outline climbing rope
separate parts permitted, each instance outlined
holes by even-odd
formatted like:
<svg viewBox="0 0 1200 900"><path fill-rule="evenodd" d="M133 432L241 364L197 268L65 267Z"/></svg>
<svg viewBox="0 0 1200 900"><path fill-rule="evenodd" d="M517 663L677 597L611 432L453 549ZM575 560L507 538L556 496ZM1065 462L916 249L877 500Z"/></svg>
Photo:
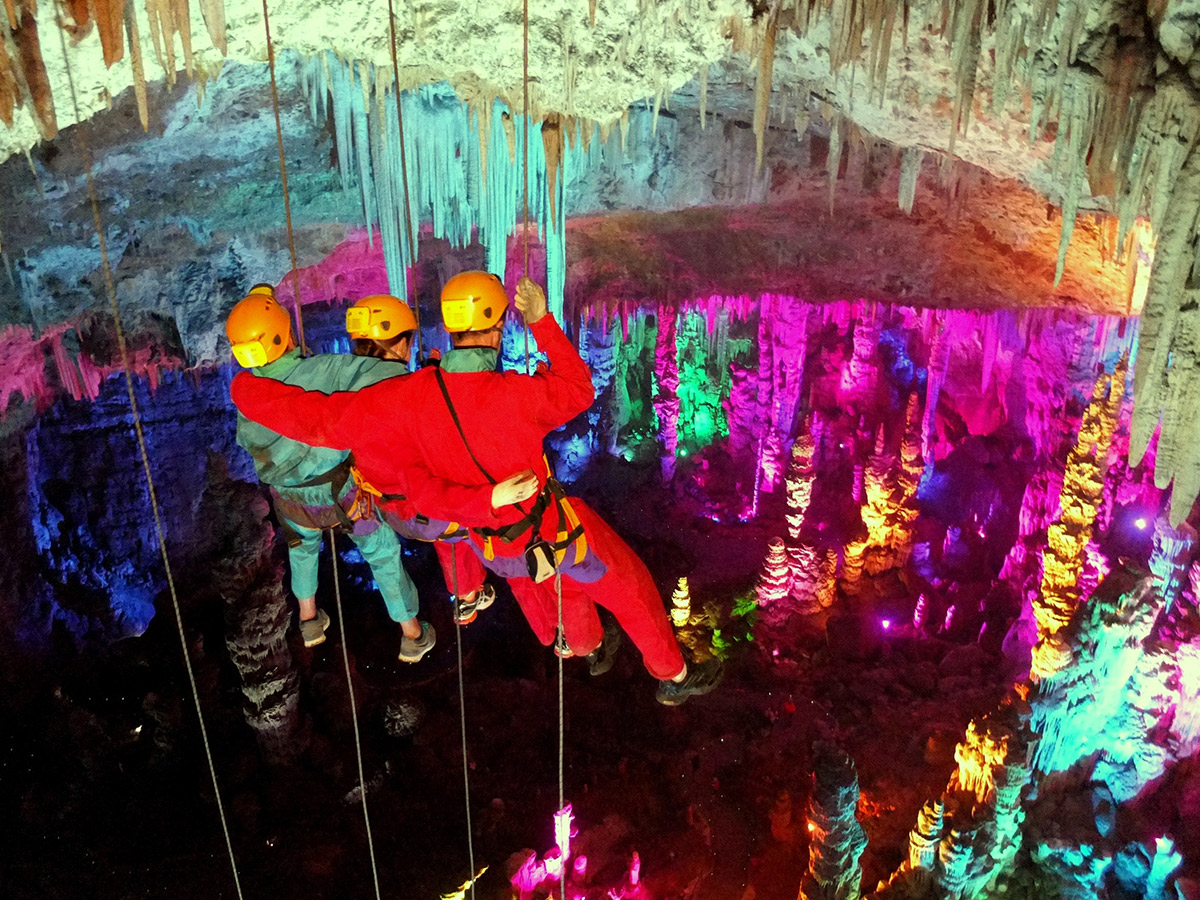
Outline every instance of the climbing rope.
<svg viewBox="0 0 1200 900"><path fill-rule="evenodd" d="M182 648L185 667L196 711L237 895L240 900L243 896L229 829L222 802L210 744L200 703L196 681L189 654L180 605L165 542L165 535L139 410L134 389L132 370L118 305L94 180L90 153L84 129L80 127L77 133L84 161L86 181L95 229L98 237L105 287L113 315L119 353L122 361L134 428L152 509L158 542ZM65 29L59 28L60 43L76 121L82 122L65 39Z"/></svg>
<svg viewBox="0 0 1200 900"><path fill-rule="evenodd" d="M529 99L529 7L528 0L523 0L523 181L523 208L524 216L522 237L523 241L523 277L529 277L529 241L528 237L529 217L529 170L528 166L529 148L529 120L530 116ZM529 343L529 328L527 324L524 329L524 346L526 374L531 374Z"/></svg>
<svg viewBox="0 0 1200 900"><path fill-rule="evenodd" d="M564 780L565 728L564 667L564 655L560 653L558 660L558 810L563 811L565 802ZM558 634L565 647L565 632L563 624L563 610L561 580L561 572L556 569L555 578L558 613ZM566 900L567 860L564 856L560 882L561 900Z"/></svg>
<svg viewBox="0 0 1200 900"><path fill-rule="evenodd" d="M336 609L341 629L341 646L348 687L358 770L360 791L374 886L377 900L381 900L380 888L367 802L367 788L364 775L364 769L360 735L347 643L345 621L341 601L334 528L329 528L329 539L332 559Z"/></svg>
<svg viewBox="0 0 1200 900"><path fill-rule="evenodd" d="M407 172L406 158L400 85L398 71L395 19L392 0L388 0L390 46L400 145L401 173L404 190L404 218L409 247L412 260L413 282L413 307L417 325L418 358L423 355L423 342L420 321L420 304L417 286L417 271L416 266L417 246L414 240L412 224L410 193Z"/></svg>
<svg viewBox="0 0 1200 900"><path fill-rule="evenodd" d="M267 0L263 0L263 13L272 95L285 214L292 275L298 338L302 354L307 356L308 352L304 334L299 277L292 222L280 112L280 106L277 88L274 51L270 31Z"/></svg>
<svg viewBox="0 0 1200 900"><path fill-rule="evenodd" d="M455 626L458 681L463 767L464 787L471 898L475 899L475 887L476 873L474 857L469 780L469 773L464 681L463 676L462 636L462 627L458 625L459 613L459 595L457 575L457 544L451 543L452 556L453 608Z"/></svg>

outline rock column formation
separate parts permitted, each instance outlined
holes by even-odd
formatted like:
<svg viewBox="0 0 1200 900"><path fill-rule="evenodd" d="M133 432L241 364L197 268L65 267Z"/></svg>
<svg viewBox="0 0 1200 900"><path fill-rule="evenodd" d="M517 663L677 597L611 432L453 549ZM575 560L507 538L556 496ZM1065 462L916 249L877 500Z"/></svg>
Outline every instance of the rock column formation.
<svg viewBox="0 0 1200 900"><path fill-rule="evenodd" d="M281 567L272 557L274 532L267 518L269 508L266 500L254 486L231 479L221 465L210 466L210 485L203 501L207 514L202 520L218 525L214 558L219 561L212 573L213 586L225 602L226 642L231 658L241 677L245 716L265 757L272 762L288 762L304 749L303 723L299 708L299 678L285 639L292 616L285 602Z"/></svg>
<svg viewBox="0 0 1200 900"><path fill-rule="evenodd" d="M860 793L854 762L843 752L826 744L817 744L815 750L813 788L809 803L807 819L810 837L808 870L802 881L799 894L800 900L855 900L859 897L862 872L859 859L867 843L866 834L855 816Z"/></svg>
<svg viewBox="0 0 1200 900"><path fill-rule="evenodd" d="M1050 526L1047 537L1048 545L1043 554L1043 574L1040 592L1033 605L1039 639L1034 648L1031 673L1035 679L1044 679L1063 669L1071 661L1071 651L1061 634L1083 598L1078 579L1102 497L1105 460L1117 421L1124 392L1127 361L1123 358L1111 376L1103 375L1096 382L1092 399L1085 411L1076 442L1068 457L1061 496L1059 518Z"/></svg>

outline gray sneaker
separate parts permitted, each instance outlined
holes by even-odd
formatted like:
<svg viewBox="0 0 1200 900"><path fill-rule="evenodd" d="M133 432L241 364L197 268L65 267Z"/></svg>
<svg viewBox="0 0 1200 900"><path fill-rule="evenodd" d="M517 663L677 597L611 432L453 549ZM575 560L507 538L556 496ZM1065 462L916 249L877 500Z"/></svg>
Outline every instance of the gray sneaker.
<svg viewBox="0 0 1200 900"><path fill-rule="evenodd" d="M689 665L687 674L682 682L661 681L656 695L658 702L668 706L679 706L690 697L706 694L713 690L721 681L724 669L722 661L714 658L701 663L693 663Z"/></svg>
<svg viewBox="0 0 1200 900"><path fill-rule="evenodd" d="M322 610L318 609L316 618L309 620L301 620L300 625L300 631L305 647L309 648L317 646L325 642L326 638L325 633L330 624L329 616Z"/></svg>
<svg viewBox="0 0 1200 900"><path fill-rule="evenodd" d="M421 634L419 638L413 639L406 636L402 636L401 647L398 658L402 662L415 663L421 660L434 646L436 642L436 634L432 625L427 622L420 622L421 628Z"/></svg>
<svg viewBox="0 0 1200 900"><path fill-rule="evenodd" d="M476 619L479 612L488 608L493 604L496 598L495 588L490 584L484 584L476 593L474 598L468 602L459 601L457 608L457 613L454 617L458 625L463 626L470 624Z"/></svg>

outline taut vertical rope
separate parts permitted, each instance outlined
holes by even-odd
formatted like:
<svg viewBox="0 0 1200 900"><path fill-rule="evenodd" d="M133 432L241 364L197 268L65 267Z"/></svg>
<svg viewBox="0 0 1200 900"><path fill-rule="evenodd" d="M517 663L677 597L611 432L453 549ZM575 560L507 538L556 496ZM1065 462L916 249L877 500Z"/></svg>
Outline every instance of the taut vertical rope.
<svg viewBox="0 0 1200 900"><path fill-rule="evenodd" d="M529 240L528 236L529 216L529 169L528 165L529 153L529 120L530 116L529 99L529 7L528 0L523 0L523 126L524 130L523 143L523 208L524 212L523 229L523 277L529 277ZM531 375L529 344L529 329L526 324L524 331L524 344L526 373Z"/></svg>
<svg viewBox="0 0 1200 900"><path fill-rule="evenodd" d="M229 829L224 811L211 750L190 658L175 584L165 544L165 536L139 410L134 390L132 372L107 251L106 239L97 198L89 149L84 131L81 126L77 133L83 156L87 188L100 251L105 288L110 302L136 437L153 513L157 539L183 651L184 663L196 711L237 895L240 900L243 896ZM59 27L59 34L65 69L76 120L82 122L66 45L65 30Z"/></svg>
<svg viewBox="0 0 1200 900"><path fill-rule="evenodd" d="M564 810L565 801L564 778L565 732L564 659L561 653L558 658L558 811ZM561 580L561 572L556 570L555 577L555 584L557 596L559 640L566 646L565 633L563 623L563 610ZM564 858L560 886L562 900L566 898L566 886L568 871L566 858Z"/></svg>
<svg viewBox="0 0 1200 900"><path fill-rule="evenodd" d="M299 342L302 354L308 354L304 331L297 259L293 232L288 185L275 66L275 59L270 31L267 0L263 0L263 12L273 105L277 139L279 161L293 283L294 298Z"/></svg>
<svg viewBox="0 0 1200 900"><path fill-rule="evenodd" d="M458 679L463 765L464 786L470 878L471 898L475 899L475 886L476 872L474 859L469 782L469 773L464 684L462 660L462 627L457 624L459 619L459 593L457 575L457 544L451 544L452 556L453 607L455 626Z"/></svg>
<svg viewBox="0 0 1200 900"><path fill-rule="evenodd" d="M409 247L412 258L413 280L413 305L417 326L418 357L423 354L423 341L420 323L420 304L417 286L417 273L416 266L417 246L415 242L412 228L410 195L407 175L406 154L404 135L402 109L396 46L395 20L392 0L388 1L390 44L400 146L401 174L404 190L404 218ZM407 280L407 271L404 275Z"/></svg>
<svg viewBox="0 0 1200 900"><path fill-rule="evenodd" d="M334 528L328 530L332 561L336 608L341 631L341 640L342 652L347 681L358 769L360 791L375 893L377 900L381 900L381 896L366 795L367 791L365 779L360 735L356 709L356 704L346 638L346 624L341 601Z"/></svg>

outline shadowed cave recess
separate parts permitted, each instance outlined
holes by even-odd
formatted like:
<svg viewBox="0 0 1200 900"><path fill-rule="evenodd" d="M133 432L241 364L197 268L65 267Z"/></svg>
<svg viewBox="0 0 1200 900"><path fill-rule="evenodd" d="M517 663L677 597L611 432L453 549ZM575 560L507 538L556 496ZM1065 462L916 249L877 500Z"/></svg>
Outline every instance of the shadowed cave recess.
<svg viewBox="0 0 1200 900"><path fill-rule="evenodd" d="M1087 2L566 3L530 4L530 115L524 116L520 5L414 5L387 11L291 0L270 11L291 224L287 227L262 9L241 0L36 5L26 0L0 11L0 483L7 549L0 557L0 889L4 897L350 897L622 900L1200 898L1200 377L1196 283L1200 116L1196 5ZM285 543L235 431L225 314L258 281L297 309L310 351L348 353L344 310L365 294L394 293L417 307L425 349L448 349L436 302L441 285L460 270L488 269L515 286L527 255L554 313L592 371L594 405L546 440L557 477L606 517L647 563L689 660L724 659L727 675L714 692L668 709L628 640L611 671L592 678L583 659L563 662L563 816L559 812L559 660L535 639L501 580L496 604L459 630L431 547L407 543L403 555L440 642L418 665L398 663L399 638L359 553L344 535L322 554L318 603L335 618L324 646L304 648L287 584ZM525 372L525 333L514 313L504 332L501 368Z"/></svg>

